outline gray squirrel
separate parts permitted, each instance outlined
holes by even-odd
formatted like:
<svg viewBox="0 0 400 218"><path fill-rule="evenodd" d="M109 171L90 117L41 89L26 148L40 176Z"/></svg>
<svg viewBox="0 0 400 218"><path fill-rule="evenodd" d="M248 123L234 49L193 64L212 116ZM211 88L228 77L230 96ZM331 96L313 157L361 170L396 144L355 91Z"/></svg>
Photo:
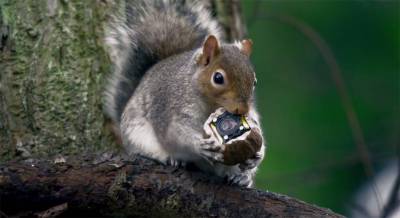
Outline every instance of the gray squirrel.
<svg viewBox="0 0 400 218"><path fill-rule="evenodd" d="M218 24L211 16L202 1L179 3L181 1L167 1L133 1L125 4L123 15L116 15L106 31L106 42L114 68L106 88L104 105L106 114L113 122L126 150L129 155L138 154L157 160L165 164L180 165L190 162L205 171L227 178L230 183L248 187L252 186L255 173L264 155L264 142L254 102L255 73L249 59L253 43L249 39L230 44L222 42L223 35ZM228 147L204 136L203 124L212 112L221 107L234 114L246 114L253 122L255 126L252 130L258 139L260 149L244 162L233 165L224 165L224 153Z"/></svg>

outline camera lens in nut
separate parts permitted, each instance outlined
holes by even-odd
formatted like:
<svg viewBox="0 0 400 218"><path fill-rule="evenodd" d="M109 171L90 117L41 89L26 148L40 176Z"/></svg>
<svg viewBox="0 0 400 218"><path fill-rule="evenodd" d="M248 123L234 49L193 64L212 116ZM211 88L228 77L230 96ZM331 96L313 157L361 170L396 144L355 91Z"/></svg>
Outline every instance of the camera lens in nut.
<svg viewBox="0 0 400 218"><path fill-rule="evenodd" d="M238 131L239 130L240 122L240 117L233 116L226 114L226 115L221 117L216 124L217 128L221 135L231 135Z"/></svg>
<svg viewBox="0 0 400 218"><path fill-rule="evenodd" d="M222 120L222 122L220 124L221 129L224 131L229 131L233 130L236 126L237 124L234 119L230 118L226 118L228 119Z"/></svg>

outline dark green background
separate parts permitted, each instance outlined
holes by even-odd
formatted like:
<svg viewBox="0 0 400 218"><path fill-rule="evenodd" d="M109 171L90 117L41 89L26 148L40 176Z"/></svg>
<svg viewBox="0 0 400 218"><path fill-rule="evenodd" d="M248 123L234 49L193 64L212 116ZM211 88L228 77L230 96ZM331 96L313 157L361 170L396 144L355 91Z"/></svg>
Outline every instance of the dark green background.
<svg viewBox="0 0 400 218"><path fill-rule="evenodd" d="M399 48L399 11L400 5L398 1L254 1L243 1L243 9L250 37L254 42L252 58L258 79L257 90L258 108L262 117L263 127L268 143L267 155L257 176L257 186L262 189L283 193L326 207L341 213L348 214L348 206L354 194L368 178L365 172L342 104L338 92L327 65L314 43L300 31L292 26L277 20L276 16L287 15L309 26L323 38L332 50L343 74L344 82L362 129L375 171L379 170L386 161L395 157L395 149L399 142Z"/></svg>

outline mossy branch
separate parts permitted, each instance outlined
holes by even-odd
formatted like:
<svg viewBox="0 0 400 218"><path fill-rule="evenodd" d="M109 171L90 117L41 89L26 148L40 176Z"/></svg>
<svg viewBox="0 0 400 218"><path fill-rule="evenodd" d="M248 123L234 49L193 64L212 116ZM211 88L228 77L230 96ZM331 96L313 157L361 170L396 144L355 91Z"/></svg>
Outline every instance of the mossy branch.
<svg viewBox="0 0 400 218"><path fill-rule="evenodd" d="M34 160L22 162L11 162L0 165L0 209L5 214L9 215L27 214L36 215L41 211L57 208L64 208L63 215L70 216L76 215L101 216L110 216L161 217L292 217L342 217L326 209L320 208L286 196L273 193L227 185L221 180L190 169L183 169L164 166L142 157L137 157L132 161L126 161L119 157L108 154L95 157L86 156L66 158L65 163L62 159L55 162Z"/></svg>

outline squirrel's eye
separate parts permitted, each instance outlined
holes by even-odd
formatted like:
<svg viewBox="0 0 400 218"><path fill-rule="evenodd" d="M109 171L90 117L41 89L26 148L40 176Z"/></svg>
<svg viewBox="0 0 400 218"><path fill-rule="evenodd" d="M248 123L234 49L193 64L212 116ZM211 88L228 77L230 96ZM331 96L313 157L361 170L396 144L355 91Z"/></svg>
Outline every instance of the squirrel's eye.
<svg viewBox="0 0 400 218"><path fill-rule="evenodd" d="M215 83L220 85L224 84L224 77L220 72L216 72L213 77L214 84Z"/></svg>
<svg viewBox="0 0 400 218"><path fill-rule="evenodd" d="M253 84L254 88L257 84L257 79L255 79Z"/></svg>

